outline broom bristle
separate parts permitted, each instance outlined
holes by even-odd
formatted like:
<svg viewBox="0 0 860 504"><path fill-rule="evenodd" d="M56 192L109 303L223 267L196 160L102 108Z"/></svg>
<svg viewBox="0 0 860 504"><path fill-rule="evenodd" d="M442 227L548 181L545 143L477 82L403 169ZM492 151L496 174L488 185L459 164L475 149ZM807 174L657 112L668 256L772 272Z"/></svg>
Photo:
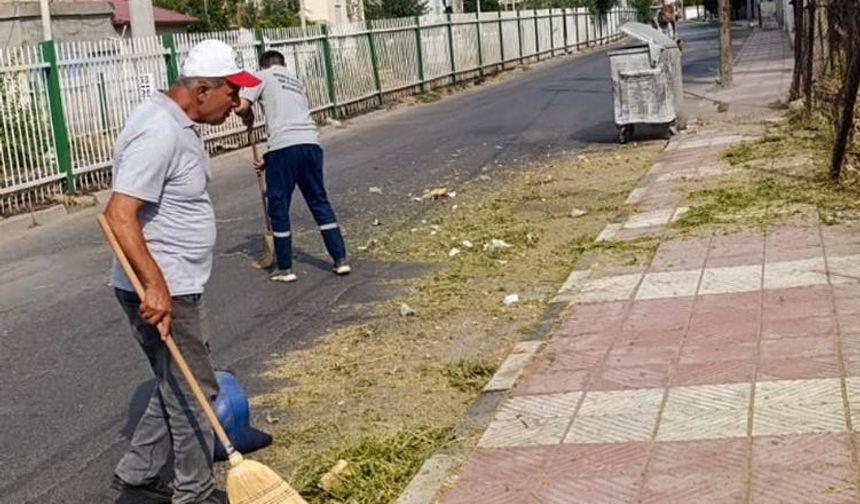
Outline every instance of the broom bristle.
<svg viewBox="0 0 860 504"><path fill-rule="evenodd" d="M266 466L252 460L244 459L241 463L229 469L227 476L226 488L230 504L308 504L301 496L275 472Z"/></svg>
<svg viewBox="0 0 860 504"><path fill-rule="evenodd" d="M274 242L273 235L267 232L264 237L264 244L263 251L260 257L253 262L253 266L259 269L267 269L271 267L274 262Z"/></svg>

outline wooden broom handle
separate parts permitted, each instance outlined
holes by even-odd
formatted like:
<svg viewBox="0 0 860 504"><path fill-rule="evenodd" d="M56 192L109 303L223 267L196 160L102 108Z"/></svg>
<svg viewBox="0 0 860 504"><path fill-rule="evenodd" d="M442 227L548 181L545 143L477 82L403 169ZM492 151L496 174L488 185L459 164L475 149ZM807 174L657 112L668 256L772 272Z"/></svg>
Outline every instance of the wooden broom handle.
<svg viewBox="0 0 860 504"><path fill-rule="evenodd" d="M265 188L261 172L255 169L259 186L266 230L270 233L272 232L271 222L268 217L268 213L266 201ZM257 146L253 133L253 126L248 126L248 138L251 145L253 161L257 162L260 158L258 153Z"/></svg>
<svg viewBox="0 0 860 504"><path fill-rule="evenodd" d="M211 425L226 451L231 458L237 454L229 438L218 420L216 415L183 356L172 337L168 335L165 341L169 351L191 389L197 401L204 411ZM144 297L144 288L120 246L109 224L103 214L98 214L97 219L116 257L142 303Z"/></svg>

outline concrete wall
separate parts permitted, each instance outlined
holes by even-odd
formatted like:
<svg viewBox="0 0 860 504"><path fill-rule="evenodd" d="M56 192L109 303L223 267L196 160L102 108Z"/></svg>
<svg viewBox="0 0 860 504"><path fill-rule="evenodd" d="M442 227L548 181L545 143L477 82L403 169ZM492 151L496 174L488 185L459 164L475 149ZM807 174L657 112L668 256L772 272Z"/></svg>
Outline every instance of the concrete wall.
<svg viewBox="0 0 860 504"><path fill-rule="evenodd" d="M89 1L87 2L71 2L51 3L52 32L55 41L97 40L117 36L111 21L113 10L109 3ZM38 44L43 38L39 2L0 1L0 47L15 47L25 44Z"/></svg>

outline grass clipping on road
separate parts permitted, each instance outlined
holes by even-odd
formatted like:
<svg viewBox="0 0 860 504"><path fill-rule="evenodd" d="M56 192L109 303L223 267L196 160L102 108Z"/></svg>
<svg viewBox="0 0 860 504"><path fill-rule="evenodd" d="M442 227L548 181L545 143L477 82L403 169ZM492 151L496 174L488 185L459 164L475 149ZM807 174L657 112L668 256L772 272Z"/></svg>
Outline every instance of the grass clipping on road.
<svg viewBox="0 0 860 504"><path fill-rule="evenodd" d="M395 500L426 457L438 449L456 443L473 443L474 439L454 439L453 428L508 352L539 317L581 254L610 219L623 209L626 196L653 162L662 145L651 144L562 156L502 174L497 171L455 189L458 195L409 204L433 204L424 221L377 233L368 252L380 260L428 264L427 274L401 284L399 297L358 308L371 315L365 323L333 329L317 345L272 361L267 376L284 388L254 399L255 409L281 418L270 425L276 441L260 458L291 478L297 488L312 503L386 503ZM320 486L320 479L341 459L349 465L326 483Z"/></svg>
<svg viewBox="0 0 860 504"><path fill-rule="evenodd" d="M820 119L796 116L789 119L787 124L772 127L763 138L741 144L726 151L724 158L735 170L690 193L687 198L690 209L673 227L684 233L732 229L740 227L764 228L771 224L789 221L794 217L807 218L811 211L816 212L821 222L828 225L860 220L860 193L856 173L850 173L842 183L833 182L828 175L828 164L832 145L831 128Z"/></svg>

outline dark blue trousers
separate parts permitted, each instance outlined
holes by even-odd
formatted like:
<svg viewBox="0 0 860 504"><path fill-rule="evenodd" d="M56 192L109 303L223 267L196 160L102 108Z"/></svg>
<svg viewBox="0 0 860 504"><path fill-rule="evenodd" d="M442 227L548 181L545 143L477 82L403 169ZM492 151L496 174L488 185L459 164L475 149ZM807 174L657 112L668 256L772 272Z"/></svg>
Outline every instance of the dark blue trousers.
<svg viewBox="0 0 860 504"><path fill-rule="evenodd" d="M315 144L301 144L269 152L265 155L268 210L273 230L278 269L290 269L292 265L292 244L289 212L293 190L298 186L321 232L327 250L333 260L338 261L346 258L345 245L332 207L328 200L323 181L323 152L320 146Z"/></svg>

